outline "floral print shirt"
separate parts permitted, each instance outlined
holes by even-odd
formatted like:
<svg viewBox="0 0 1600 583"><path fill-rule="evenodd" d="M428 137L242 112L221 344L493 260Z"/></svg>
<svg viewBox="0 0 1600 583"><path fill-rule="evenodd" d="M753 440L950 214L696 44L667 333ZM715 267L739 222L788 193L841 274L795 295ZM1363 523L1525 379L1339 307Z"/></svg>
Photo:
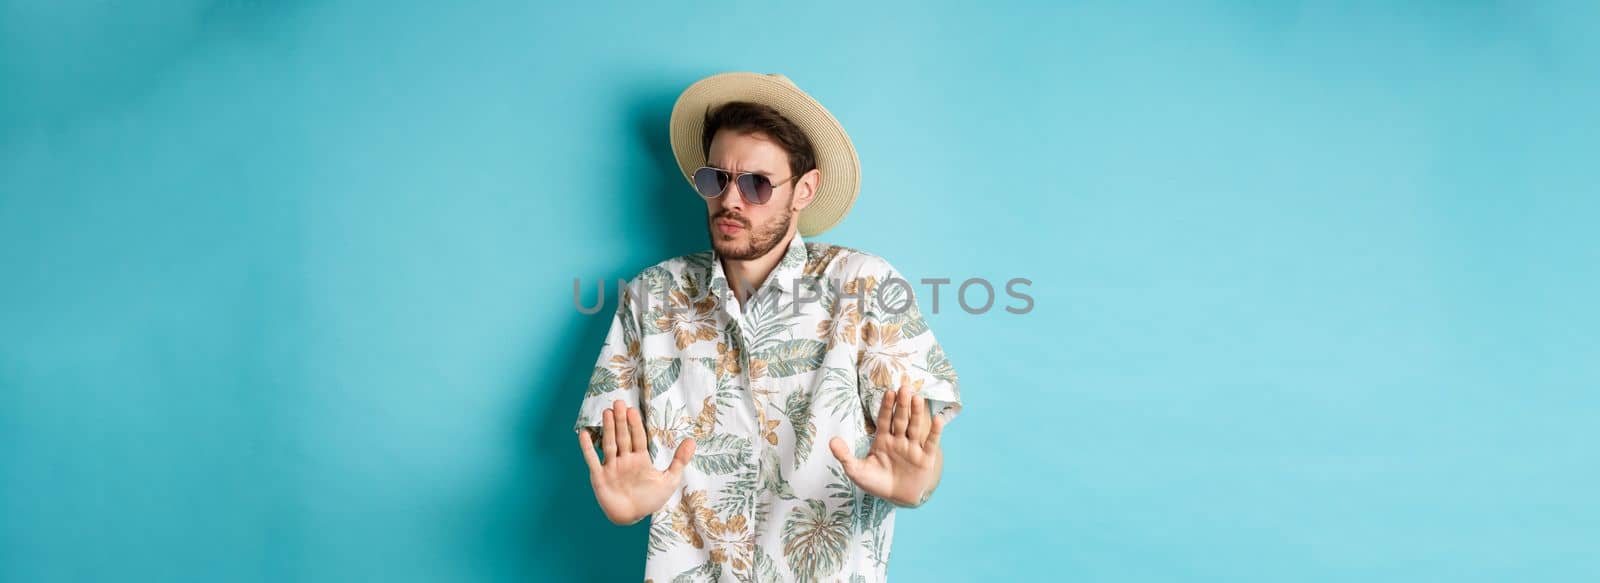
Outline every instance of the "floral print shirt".
<svg viewBox="0 0 1600 583"><path fill-rule="evenodd" d="M882 258L842 246L806 242L797 234L766 281L742 304L734 297L716 253L709 251L673 258L645 269L626 285L583 399L575 429L591 431L599 444L602 413L617 398L640 410L649 437L648 450L657 469L666 469L680 440L693 436L697 446L681 487L650 519L645 576L647 582L764 581L884 582L891 548L895 506L863 491L848 478L826 443L841 436L862 456L870 449L878 407L888 387L909 387L928 400L929 411L951 421L961 409L956 374L916 305L910 284Z"/></svg>

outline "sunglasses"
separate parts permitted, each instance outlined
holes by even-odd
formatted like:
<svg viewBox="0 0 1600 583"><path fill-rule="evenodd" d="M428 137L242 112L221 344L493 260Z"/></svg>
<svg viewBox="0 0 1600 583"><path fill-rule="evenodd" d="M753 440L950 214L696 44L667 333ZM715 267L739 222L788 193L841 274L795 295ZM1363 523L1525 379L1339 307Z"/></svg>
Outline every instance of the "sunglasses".
<svg viewBox="0 0 1600 583"><path fill-rule="evenodd" d="M754 205L766 204L771 198L775 185L766 175L745 172L734 175L730 171L708 166L702 166L693 173L694 186L701 196L707 199L713 199L724 194L730 182L736 182L742 197L747 203ZM781 184L792 182L798 175L777 182Z"/></svg>

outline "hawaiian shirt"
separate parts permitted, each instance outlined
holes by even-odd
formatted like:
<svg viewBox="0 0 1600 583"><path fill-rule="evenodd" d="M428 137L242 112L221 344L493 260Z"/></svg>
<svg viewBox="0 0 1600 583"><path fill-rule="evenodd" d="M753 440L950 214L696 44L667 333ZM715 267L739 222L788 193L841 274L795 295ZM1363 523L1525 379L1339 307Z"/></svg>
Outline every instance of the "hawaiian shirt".
<svg viewBox="0 0 1600 583"><path fill-rule="evenodd" d="M886 389L906 386L928 400L929 411L951 421L961 409L956 374L916 304L910 284L883 258L847 247L805 241L797 234L768 278L742 303L733 295L716 252L708 251L672 258L645 269L627 283L591 377L575 429L591 431L599 444L602 412L618 399L640 410L649 439L647 449L657 469L666 469L680 440L693 436L697 446L681 487L650 519L645 575L647 582L758 581L885 581L896 506L855 486L826 445L836 435L852 444L859 458L871 449L876 414Z"/></svg>

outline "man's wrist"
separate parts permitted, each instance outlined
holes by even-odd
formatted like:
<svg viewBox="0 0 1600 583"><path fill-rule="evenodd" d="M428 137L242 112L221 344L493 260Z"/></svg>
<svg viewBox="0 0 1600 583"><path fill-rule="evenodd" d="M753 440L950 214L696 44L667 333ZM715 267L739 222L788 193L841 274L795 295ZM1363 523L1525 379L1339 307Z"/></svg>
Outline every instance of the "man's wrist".
<svg viewBox="0 0 1600 583"><path fill-rule="evenodd" d="M608 516L608 518L614 525L621 526L630 526L638 523L651 515L647 514L643 514L632 517L612 517Z"/></svg>
<svg viewBox="0 0 1600 583"><path fill-rule="evenodd" d="M909 501L890 500L891 503L902 508L916 508L921 506L927 502L931 497L935 486L925 489L919 494L915 500Z"/></svg>

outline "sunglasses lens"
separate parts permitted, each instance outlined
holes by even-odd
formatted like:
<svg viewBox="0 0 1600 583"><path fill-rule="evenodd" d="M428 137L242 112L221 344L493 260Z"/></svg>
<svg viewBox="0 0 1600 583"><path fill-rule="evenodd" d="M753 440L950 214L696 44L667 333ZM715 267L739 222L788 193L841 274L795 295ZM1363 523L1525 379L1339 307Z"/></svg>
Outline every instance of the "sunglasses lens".
<svg viewBox="0 0 1600 583"><path fill-rule="evenodd" d="M754 174L746 174L739 177L739 187L746 201L752 204L764 204L771 198L773 185L765 176Z"/></svg>
<svg viewBox="0 0 1600 583"><path fill-rule="evenodd" d="M713 168L702 167L693 174L695 186L700 195L706 198L714 198L722 194L726 187L728 180L728 174Z"/></svg>

